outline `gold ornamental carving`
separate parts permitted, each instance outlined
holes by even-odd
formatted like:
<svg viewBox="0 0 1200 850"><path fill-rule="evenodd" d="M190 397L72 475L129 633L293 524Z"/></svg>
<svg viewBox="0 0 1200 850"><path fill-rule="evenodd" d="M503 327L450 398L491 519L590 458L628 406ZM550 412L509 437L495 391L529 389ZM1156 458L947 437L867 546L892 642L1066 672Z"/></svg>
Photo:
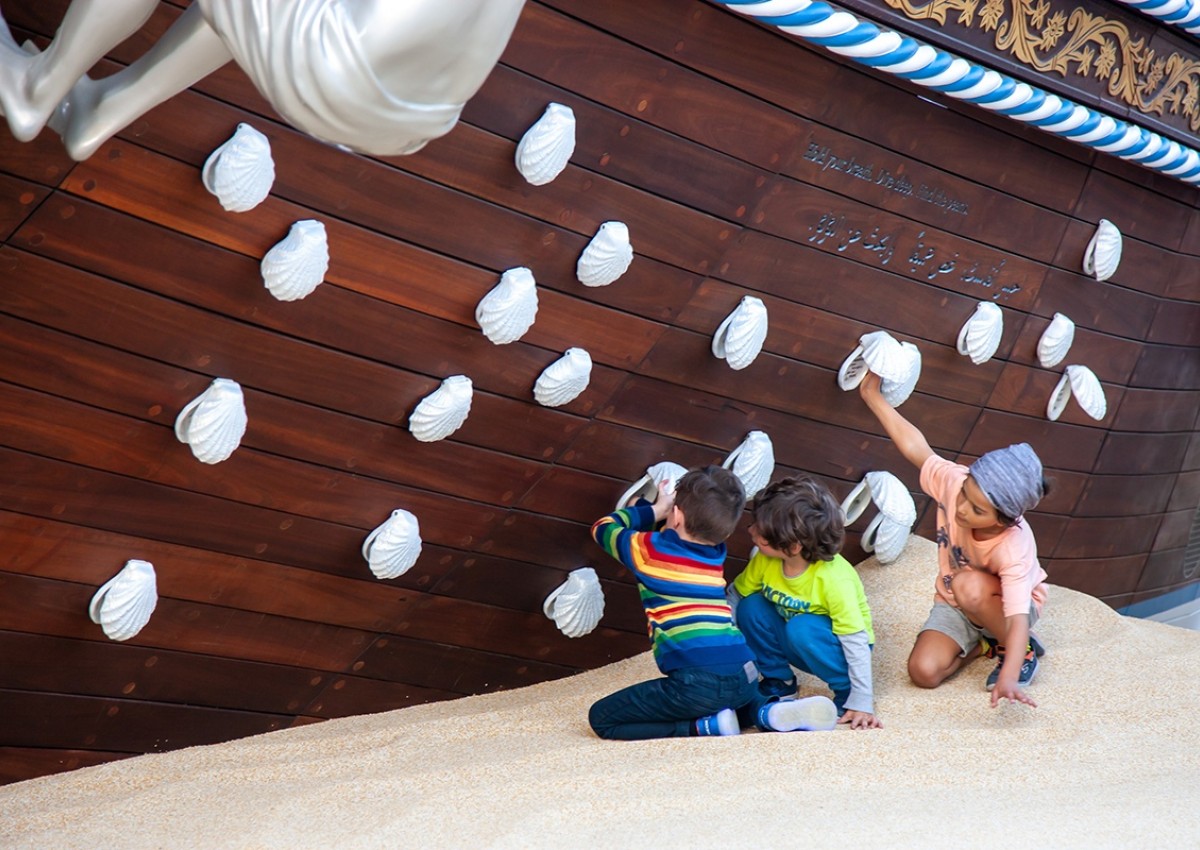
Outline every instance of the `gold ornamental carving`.
<svg viewBox="0 0 1200 850"><path fill-rule="evenodd" d="M1125 24L1094 15L1077 6L1068 13L1044 0L932 0L926 4L907 0L885 0L886 4L914 20L928 20L944 27L949 16L957 13L955 24L994 33L994 46L1040 72L1054 72L1067 79L1072 74L1106 81L1108 94L1146 114L1182 115L1192 131L1200 131L1200 61L1174 52L1161 56L1146 45L1146 38L1133 38Z"/></svg>

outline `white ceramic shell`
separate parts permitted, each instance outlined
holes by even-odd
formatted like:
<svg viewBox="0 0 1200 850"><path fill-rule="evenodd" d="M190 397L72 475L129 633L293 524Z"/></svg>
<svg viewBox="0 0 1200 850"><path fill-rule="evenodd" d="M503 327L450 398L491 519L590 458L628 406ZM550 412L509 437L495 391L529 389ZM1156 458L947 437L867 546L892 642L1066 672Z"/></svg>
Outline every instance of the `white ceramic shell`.
<svg viewBox="0 0 1200 850"><path fill-rule="evenodd" d="M1097 377L1088 367L1080 365L1071 365L1066 367L1066 374L1070 382L1072 393L1080 406L1088 416L1097 421L1101 420L1105 417L1107 410L1107 404L1104 391Z"/></svg>
<svg viewBox="0 0 1200 850"><path fill-rule="evenodd" d="M628 270L634 255L627 225L619 221L609 221L602 224L577 261L576 270L577 279L586 286L593 287L605 286L614 282Z"/></svg>
<svg viewBox="0 0 1200 850"><path fill-rule="evenodd" d="M1056 312L1051 322L1043 333L1038 343L1037 352L1039 362L1043 368L1053 368L1065 358L1073 342L1075 333L1075 323L1064 314Z"/></svg>
<svg viewBox="0 0 1200 850"><path fill-rule="evenodd" d="M378 578L384 580L396 578L404 574L416 563L422 548L419 523L415 515L405 509L397 509L365 538L361 551L373 574Z"/></svg>
<svg viewBox="0 0 1200 850"><path fill-rule="evenodd" d="M911 526L896 522L880 512L869 524L862 537L861 544L864 551L873 553L880 564L891 564L899 558L903 551L911 531Z"/></svg>
<svg viewBox="0 0 1200 850"><path fill-rule="evenodd" d="M870 371L863 356L863 346L859 345L845 358L838 371L837 380L839 386L842 390L847 391L857 388L868 373Z"/></svg>
<svg viewBox="0 0 1200 850"><path fill-rule="evenodd" d="M893 474L887 471L873 471L867 473L864 478L870 490L872 501L883 515L902 525L912 526L916 520L916 507L911 494L900 480Z"/></svg>
<svg viewBox="0 0 1200 850"><path fill-rule="evenodd" d="M870 485L865 477L851 491L841 504L841 508L845 525L850 525L862 516L871 501Z"/></svg>
<svg viewBox="0 0 1200 850"><path fill-rule="evenodd" d="M439 388L423 399L414 410L409 419L409 430L418 441L432 442L444 439L461 427L469 414L473 395L472 381L464 375L454 375L443 380Z"/></svg>
<svg viewBox="0 0 1200 850"><path fill-rule="evenodd" d="M910 359L899 342L886 331L876 331L862 335L860 339L862 350L862 356L869 370L880 376L885 381L899 382L907 379L910 367Z"/></svg>
<svg viewBox="0 0 1200 850"><path fill-rule="evenodd" d="M205 391L186 405L176 417L174 428L177 439L189 446L194 456L204 463L215 464L226 460L239 446L248 422L242 389L237 381L217 377Z"/></svg>
<svg viewBox="0 0 1200 850"><path fill-rule="evenodd" d="M1116 226L1106 219L1101 219L1084 255L1082 266L1085 273L1092 275L1099 281L1107 280L1114 274L1120 263L1122 251L1122 234Z"/></svg>
<svg viewBox="0 0 1200 850"><path fill-rule="evenodd" d="M203 164L201 177L204 185L218 200L226 211L243 212L253 209L268 196L275 178L275 168L268 138L248 124L240 123L232 137L213 151Z"/></svg>
<svg viewBox="0 0 1200 850"><path fill-rule="evenodd" d="M528 129L518 144L515 153L515 163L518 170L529 184L537 186L549 183L564 170L574 150L576 121L573 111L569 106L551 102L539 120Z"/></svg>
<svg viewBox="0 0 1200 850"><path fill-rule="evenodd" d="M92 621L102 626L106 636L115 641L125 641L135 636L147 623L157 604L156 575L152 564L145 560L128 560L122 570L97 590L89 604L89 615Z"/></svg>
<svg viewBox="0 0 1200 850"><path fill-rule="evenodd" d="M726 468L731 469L741 482L745 490L747 499L753 498L767 485L774 470L775 460L772 441L765 432L756 430L750 432L740 445L731 452L722 464Z"/></svg>
<svg viewBox="0 0 1200 850"><path fill-rule="evenodd" d="M669 482L672 493L680 478L687 473L687 469L679 464L669 461L663 461L649 466L646 474L633 483L618 500L616 506L618 510L627 506L631 500L639 497L651 502L656 500L660 484Z"/></svg>
<svg viewBox="0 0 1200 850"><path fill-rule="evenodd" d="M286 237L270 249L260 263L261 274L264 284L274 297L282 301L294 301L306 297L323 281L329 265L329 254L326 228L322 222L314 220L299 220L292 225Z"/></svg>
<svg viewBox="0 0 1200 850"><path fill-rule="evenodd" d="M969 357L975 365L980 365L990 360L997 350L1003 335L1003 312L999 306L990 301L980 301L974 313L961 328L957 341L957 350L961 354Z"/></svg>
<svg viewBox="0 0 1200 850"><path fill-rule="evenodd" d="M882 397L893 407L899 407L908 399L914 389L920 377L922 362L920 351L914 344L906 341L900 344L902 358L904 363L902 376L899 380L883 379L880 388Z"/></svg>
<svg viewBox="0 0 1200 850"><path fill-rule="evenodd" d="M534 396L537 402L548 407L558 407L566 404L578 397L588 386L592 369L592 359L585 349L574 347L567 350L563 356L550 365L541 373L534 386Z"/></svg>
<svg viewBox="0 0 1200 850"><path fill-rule="evenodd" d="M571 572L564 583L548 595L543 604L543 610L546 616L555 622L561 632L571 638L582 637L595 629L603 615L604 607L604 594L594 568L582 567Z"/></svg>
<svg viewBox="0 0 1200 850"><path fill-rule="evenodd" d="M714 355L725 360L732 369L741 370L750 365L761 351L768 331L768 317L766 305L756 296L744 296L737 307L722 322L714 334L711 347Z"/></svg>
<svg viewBox="0 0 1200 850"><path fill-rule="evenodd" d="M520 339L534 322L538 307L538 298L536 282L531 271L524 267L515 267L504 272L498 284L481 299L475 311L476 320L489 340L498 345L507 344Z"/></svg>
<svg viewBox="0 0 1200 850"><path fill-rule="evenodd" d="M1097 421L1102 420L1107 412L1107 402L1102 386L1096 376L1088 367L1080 365L1069 365L1066 369L1051 396L1047 406L1047 417L1052 421L1057 420L1065 408L1069 398L1073 395L1086 414Z"/></svg>

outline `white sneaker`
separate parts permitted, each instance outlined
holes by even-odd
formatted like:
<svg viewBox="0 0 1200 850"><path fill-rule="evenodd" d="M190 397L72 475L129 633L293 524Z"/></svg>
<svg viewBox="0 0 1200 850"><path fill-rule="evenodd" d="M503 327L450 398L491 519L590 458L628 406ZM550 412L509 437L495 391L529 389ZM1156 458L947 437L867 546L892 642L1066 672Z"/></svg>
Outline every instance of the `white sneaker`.
<svg viewBox="0 0 1200 850"><path fill-rule="evenodd" d="M769 729L780 732L801 731L828 731L834 729L838 720L837 710L832 700L824 696L812 696L798 699L783 699L769 703L760 711L760 718Z"/></svg>

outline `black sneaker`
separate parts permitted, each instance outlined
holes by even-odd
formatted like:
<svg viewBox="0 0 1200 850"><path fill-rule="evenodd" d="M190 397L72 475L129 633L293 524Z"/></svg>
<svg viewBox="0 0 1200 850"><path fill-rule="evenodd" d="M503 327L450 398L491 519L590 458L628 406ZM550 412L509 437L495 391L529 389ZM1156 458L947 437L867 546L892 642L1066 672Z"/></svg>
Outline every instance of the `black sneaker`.
<svg viewBox="0 0 1200 850"><path fill-rule="evenodd" d="M1045 655L1046 651L1045 647L1043 646L1031 632L1029 635L1029 645L1032 649L1037 657L1039 658Z"/></svg>
<svg viewBox="0 0 1200 850"><path fill-rule="evenodd" d="M1018 685L1023 688L1030 684L1038 668L1038 656L1035 650L1029 650L1026 655L1019 672ZM989 691L993 690L997 683L1001 668L1005 661L1003 653L997 655L997 663L995 667L986 679L985 688Z"/></svg>
<svg viewBox="0 0 1200 850"><path fill-rule="evenodd" d="M796 678L789 681L775 678L763 677L757 685L761 694L768 697L788 697L793 696L797 693L798 685Z"/></svg>

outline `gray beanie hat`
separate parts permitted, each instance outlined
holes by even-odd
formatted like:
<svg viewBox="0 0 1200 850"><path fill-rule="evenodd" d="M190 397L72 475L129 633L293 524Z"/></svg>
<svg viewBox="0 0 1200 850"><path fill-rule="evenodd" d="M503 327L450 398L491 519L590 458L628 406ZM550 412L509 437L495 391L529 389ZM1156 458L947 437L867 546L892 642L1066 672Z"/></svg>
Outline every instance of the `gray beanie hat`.
<svg viewBox="0 0 1200 850"><path fill-rule="evenodd" d="M1016 519L1037 505L1043 494L1043 476L1042 465L1037 455L1028 443L1020 443L986 453L970 466L969 472L996 509L1009 518Z"/></svg>

